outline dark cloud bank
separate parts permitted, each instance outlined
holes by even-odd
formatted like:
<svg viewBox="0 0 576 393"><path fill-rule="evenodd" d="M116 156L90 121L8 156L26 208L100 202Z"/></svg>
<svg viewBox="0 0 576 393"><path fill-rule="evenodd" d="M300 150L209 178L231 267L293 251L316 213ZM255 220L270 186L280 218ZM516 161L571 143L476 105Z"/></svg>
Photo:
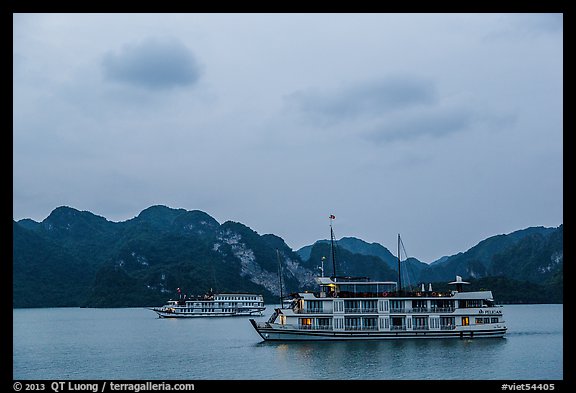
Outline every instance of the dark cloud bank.
<svg viewBox="0 0 576 393"><path fill-rule="evenodd" d="M140 42L124 45L119 52L110 52L105 55L102 63L105 75L110 80L125 83L130 85L143 87L155 90L172 88L180 86L189 86L197 82L201 74L201 68L192 52L182 43L175 39L162 39L150 38Z"/></svg>
<svg viewBox="0 0 576 393"><path fill-rule="evenodd" d="M439 93L433 81L413 76L392 76L386 78L349 84L330 90L309 89L297 91L285 97L285 104L289 110L306 123L327 128L336 127L343 124L353 130L357 135L374 142L408 139L426 135L440 137L467 129L475 120L484 116L461 102L457 105L446 103Z"/></svg>

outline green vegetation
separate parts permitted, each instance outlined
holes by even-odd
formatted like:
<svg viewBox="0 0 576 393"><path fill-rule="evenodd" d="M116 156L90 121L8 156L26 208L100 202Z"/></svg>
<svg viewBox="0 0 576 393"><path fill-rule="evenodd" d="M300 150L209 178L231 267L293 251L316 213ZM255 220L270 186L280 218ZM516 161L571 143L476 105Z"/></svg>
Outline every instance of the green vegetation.
<svg viewBox="0 0 576 393"><path fill-rule="evenodd" d="M558 282L547 282L541 284L517 280L501 276L497 277L491 276L478 279L466 279L470 284L464 286L463 290L467 292L473 291L490 290L494 298L498 304L548 304L563 303L563 286L562 281ZM446 291L455 289L453 285L448 285L447 282L436 282L431 284L435 291Z"/></svg>
<svg viewBox="0 0 576 393"><path fill-rule="evenodd" d="M211 290L222 292L253 292L263 294L267 303L278 303L279 290L277 249L283 266L284 294L307 289L316 289L312 278L318 275L321 258L325 256L324 270L326 275L333 274L329 242L319 241L296 253L279 237L271 234L261 235L243 224L229 221L221 224L204 212L170 208L165 206L152 206L133 219L116 223L88 212L83 212L67 207L58 207L41 223L28 219L13 223L13 307L56 307L60 306L113 307L132 307L157 306L176 296L176 287L191 295L199 295ZM428 265L413 258L404 261L405 284L433 283L434 288L439 290L458 275L471 282L469 290L482 288L492 290L496 301L503 303L558 303L563 301L563 227L555 228L529 228L506 235L500 235L484 240L469 250ZM366 276L379 280L397 280L397 265L394 256L382 245L346 237L337 243L336 255L338 276Z"/></svg>

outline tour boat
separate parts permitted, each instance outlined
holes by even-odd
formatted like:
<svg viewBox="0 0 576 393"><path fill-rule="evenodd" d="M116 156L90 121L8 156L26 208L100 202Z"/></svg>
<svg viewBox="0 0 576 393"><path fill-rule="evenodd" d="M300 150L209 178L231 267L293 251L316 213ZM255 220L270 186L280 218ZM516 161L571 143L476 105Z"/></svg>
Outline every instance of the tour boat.
<svg viewBox="0 0 576 393"><path fill-rule="evenodd" d="M169 300L165 306L152 308L160 318L187 318L200 317L223 316L261 316L265 309L263 296L258 294L242 293L209 293L205 295L188 298L180 294L180 299L176 300Z"/></svg>
<svg viewBox="0 0 576 393"><path fill-rule="evenodd" d="M423 283L418 290L403 290L401 285L400 264L400 235L398 235L398 281L372 281L365 277L342 277L338 276L324 277L323 272L315 279L320 289L316 292L302 292L292 295L292 301L289 307L276 308L267 322L260 322L250 319L251 324L264 341L311 340L404 339L409 338L425 339L442 338L454 338L503 337L507 331L501 306L496 305L490 290L465 292L463 288L467 283L460 276L456 276L456 280L450 283L454 289L449 291L434 291L430 283L427 289ZM334 240L331 224L332 248Z"/></svg>

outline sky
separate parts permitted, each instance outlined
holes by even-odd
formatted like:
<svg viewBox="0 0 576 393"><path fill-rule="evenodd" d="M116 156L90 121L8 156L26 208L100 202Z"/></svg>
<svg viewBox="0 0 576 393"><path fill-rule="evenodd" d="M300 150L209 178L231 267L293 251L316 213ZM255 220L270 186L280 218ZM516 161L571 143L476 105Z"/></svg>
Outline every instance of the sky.
<svg viewBox="0 0 576 393"><path fill-rule="evenodd" d="M13 14L13 218L41 221L60 205L88 211L116 222L131 219L153 204L206 212L220 222L239 221L261 234L277 234L294 250L330 236L330 214L335 216L333 227L336 238L353 237L382 244L394 253L399 233L409 256L428 262L469 249L485 238L533 226L556 227L563 223L563 15L542 13L352 14L165 14Z"/></svg>

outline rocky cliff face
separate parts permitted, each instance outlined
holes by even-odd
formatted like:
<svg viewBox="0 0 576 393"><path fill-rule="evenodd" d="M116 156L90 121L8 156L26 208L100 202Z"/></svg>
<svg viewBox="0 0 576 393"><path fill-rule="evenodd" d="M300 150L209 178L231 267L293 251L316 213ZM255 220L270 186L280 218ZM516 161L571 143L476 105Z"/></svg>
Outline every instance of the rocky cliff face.
<svg viewBox="0 0 576 393"><path fill-rule="evenodd" d="M279 303L280 287L279 273L281 265L284 294L315 288L314 277L318 275L321 258L330 256L329 244L322 240L295 253L280 237L270 234L261 235L241 223L228 221L221 224L205 212L171 208L164 206L151 206L131 220L116 223L90 213L66 207L57 208L41 224L28 219L13 223L13 249L14 307L63 306L90 306L107 307L159 305L174 295L177 287L190 294L201 294L209 290L221 292L254 292L263 294L268 303ZM549 282L560 288L563 277L563 229L557 228L530 228L507 235L499 235L485 240L469 250L428 265L413 258L406 260L407 282L417 285L423 282L450 281L458 274L465 278L499 276L536 283ZM361 239L347 238L338 242L337 262L339 275L369 276L374 279L396 280L396 263L391 253L381 245L364 243ZM333 273L331 263L325 263L325 275ZM34 295L41 293L43 300L39 303Z"/></svg>

